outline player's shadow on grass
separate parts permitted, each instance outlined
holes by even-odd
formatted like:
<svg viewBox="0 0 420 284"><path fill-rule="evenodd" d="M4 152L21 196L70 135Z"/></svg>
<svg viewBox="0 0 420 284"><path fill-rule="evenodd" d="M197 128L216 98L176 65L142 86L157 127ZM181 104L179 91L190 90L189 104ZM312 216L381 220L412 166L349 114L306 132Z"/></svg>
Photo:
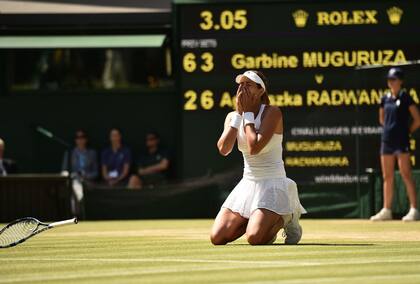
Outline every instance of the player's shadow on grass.
<svg viewBox="0 0 420 284"><path fill-rule="evenodd" d="M343 244L331 243L300 243L296 245L287 245L283 243L276 243L272 244L262 245L263 246L335 246L354 247L360 247L369 246L373 246L376 244L368 243L347 243ZM244 246L250 246L249 244L239 243L237 244L233 243L229 245Z"/></svg>
<svg viewBox="0 0 420 284"><path fill-rule="evenodd" d="M343 244L331 243L299 243L298 246L348 246L352 247L352 246L356 247L361 246L361 247L366 246L373 246L376 244L368 243L347 243ZM283 244L279 243L280 244L272 244L275 245L290 246L283 243Z"/></svg>

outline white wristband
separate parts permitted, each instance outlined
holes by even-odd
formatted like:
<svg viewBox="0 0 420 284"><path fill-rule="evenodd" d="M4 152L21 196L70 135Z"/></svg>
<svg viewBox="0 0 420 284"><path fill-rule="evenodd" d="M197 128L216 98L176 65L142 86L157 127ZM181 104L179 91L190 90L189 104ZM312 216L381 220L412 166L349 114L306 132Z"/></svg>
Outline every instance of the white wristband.
<svg viewBox="0 0 420 284"><path fill-rule="evenodd" d="M243 116L244 118L244 124L245 126L249 124L255 124L255 122L254 113L252 112L245 112Z"/></svg>
<svg viewBox="0 0 420 284"><path fill-rule="evenodd" d="M242 117L239 113L235 112L231 117L230 126L234 128L239 129L240 126L242 121Z"/></svg>

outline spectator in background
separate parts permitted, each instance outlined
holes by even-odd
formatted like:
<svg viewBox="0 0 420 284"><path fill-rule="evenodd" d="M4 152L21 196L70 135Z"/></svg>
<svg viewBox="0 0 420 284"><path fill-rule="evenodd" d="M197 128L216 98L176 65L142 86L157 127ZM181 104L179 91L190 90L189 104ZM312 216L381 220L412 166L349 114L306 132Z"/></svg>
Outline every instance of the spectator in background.
<svg viewBox="0 0 420 284"><path fill-rule="evenodd" d="M83 182L91 182L98 178L98 167L97 154L95 150L88 148L88 138L86 132L80 129L75 132L75 146L70 155L70 162L68 159L68 153L66 152L63 159L62 170L70 172L72 179L73 195L71 199L71 206L73 215L78 216L83 215L83 208L82 204L84 195L83 188Z"/></svg>
<svg viewBox="0 0 420 284"><path fill-rule="evenodd" d="M122 140L122 136L121 131L117 128L112 128L110 132L110 147L106 149L102 152L101 158L102 172L102 176L106 183L111 186L118 185L123 185L127 180L130 171L131 159L131 152L129 148L123 145Z"/></svg>
<svg viewBox="0 0 420 284"><path fill-rule="evenodd" d="M383 127L380 155L383 179L383 208L375 215L370 218L373 221L383 221L392 219L392 204L394 188L394 175L395 165L397 161L399 167L401 176L405 185L410 204L410 211L401 219L404 221L415 221L420 219L420 214L417 208L417 198L415 184L412 175L411 162L410 157L409 136L417 130L420 126L420 114L416 105L410 95L403 87L404 74L400 68L394 67L389 70L387 77L387 84L389 88L389 92L382 97L379 112L379 119L380 123Z"/></svg>
<svg viewBox="0 0 420 284"><path fill-rule="evenodd" d="M75 147L71 153L71 175L76 178L82 181L91 181L95 180L98 176L98 169L97 154L95 150L88 148L88 138L86 132L80 129L75 132ZM68 155L67 153L64 155L62 169L69 171L68 166Z"/></svg>
<svg viewBox="0 0 420 284"><path fill-rule="evenodd" d="M12 174L17 172L17 170L16 163L12 160L8 159L4 159L5 145L4 141L0 138L0 178L1 176L5 176L8 174Z"/></svg>
<svg viewBox="0 0 420 284"><path fill-rule="evenodd" d="M137 164L137 170L136 174L132 175L129 180L128 187L134 189L139 189L145 186L152 186L160 183L164 183L167 179L167 173L169 168L170 162L169 157L167 151L160 147L160 139L159 135L155 132L148 132L146 135L146 152L142 155L140 157Z"/></svg>

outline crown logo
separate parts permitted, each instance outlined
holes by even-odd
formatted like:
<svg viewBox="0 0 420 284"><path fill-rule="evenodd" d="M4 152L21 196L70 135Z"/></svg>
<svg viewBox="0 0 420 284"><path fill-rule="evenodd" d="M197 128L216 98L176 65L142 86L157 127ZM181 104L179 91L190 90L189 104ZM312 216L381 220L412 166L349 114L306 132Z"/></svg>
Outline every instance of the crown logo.
<svg viewBox="0 0 420 284"><path fill-rule="evenodd" d="M301 28L305 27L306 25L309 14L306 11L302 10L297 10L291 15L293 16L296 27Z"/></svg>
<svg viewBox="0 0 420 284"><path fill-rule="evenodd" d="M315 79L318 84L322 84L323 80L324 80L324 76L321 74L315 74Z"/></svg>
<svg viewBox="0 0 420 284"><path fill-rule="evenodd" d="M387 11L388 16L389 20L392 25L398 25L400 22L403 12L403 10L398 7L394 6L390 8Z"/></svg>

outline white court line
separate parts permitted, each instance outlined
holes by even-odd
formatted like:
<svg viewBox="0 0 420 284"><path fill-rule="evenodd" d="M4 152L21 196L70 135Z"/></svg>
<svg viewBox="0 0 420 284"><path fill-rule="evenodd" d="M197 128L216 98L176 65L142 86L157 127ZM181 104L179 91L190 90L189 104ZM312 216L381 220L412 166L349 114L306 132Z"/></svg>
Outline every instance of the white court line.
<svg viewBox="0 0 420 284"><path fill-rule="evenodd" d="M0 259L0 261L5 261L9 262L18 261L38 261L57 262L57 261L100 262L180 262L196 264L199 263L210 263L233 264L228 266L204 267L200 266L192 267L183 267L179 268L175 267L156 268L152 267L139 267L139 269L134 271L109 270L105 271L79 271L76 275L74 272L64 273L60 275L55 275L25 274L20 276L7 278L7 275L3 275L0 279L0 283L35 282L66 280L79 279L129 276L152 275L166 273L201 272L253 268L257 267L261 268L303 266L341 265L356 264L384 263L403 262L409 262L420 261L420 259L411 259L364 261L360 261L356 259L353 261L346 261L339 263L337 261L323 262L303 262L281 261L253 261L231 260L217 260L168 258L110 258L106 259L102 258L9 258L5 259Z"/></svg>
<svg viewBox="0 0 420 284"><path fill-rule="evenodd" d="M286 284L295 284L308 283L312 284L335 283L340 283L343 281L347 281L353 283L357 281L370 280L376 280L381 281L379 280L400 279L405 278L420 277L420 273L414 274L416 273L408 273L410 274L403 273L405 274L391 275L374 275L358 276L336 277L322 277L300 278L289 279L283 280L279 279L279 280L255 281L228 282L225 284L279 284L277 283Z"/></svg>
<svg viewBox="0 0 420 284"><path fill-rule="evenodd" d="M134 271L125 271L121 270L109 271L110 270L102 271L82 271L63 273L59 275L40 275L40 273L28 274L7 279L4 274L0 279L0 283L19 283L17 282L27 283L51 281L70 280L78 280L82 279L85 280L95 278L101 278L116 277L120 278L126 276L158 275L165 273L181 273L202 272L213 271L230 270L248 268L253 268L254 266L250 265L245 267L241 265L242 266L216 267L200 267L178 268L147 268L149 269L140 268Z"/></svg>
<svg viewBox="0 0 420 284"><path fill-rule="evenodd" d="M259 260L261 261L253 260L228 260L206 259L196 259L174 258L29 258L31 257L23 258L0 258L0 261L43 261L47 262L56 261L65 261L88 262L172 262L195 263L210 263L233 264L242 264L265 265L297 266L308 266L329 265L360 264L387 263L420 262L420 258L408 258L406 257L399 259L392 258L376 260L361 260L357 259L351 260L340 259L340 262L334 261L325 262L305 261L281 261Z"/></svg>
<svg viewBox="0 0 420 284"><path fill-rule="evenodd" d="M260 261L234 260L223 260L201 259L195 259L173 258L10 258L4 259L0 258L0 261L44 261L48 262L53 261L71 261L104 262L172 262L195 263L210 263L233 264L251 264L256 265L260 264L279 265L289 265L294 266L298 264L294 261L268 261L264 260ZM309 262L299 262L298 265L320 265L323 263Z"/></svg>

